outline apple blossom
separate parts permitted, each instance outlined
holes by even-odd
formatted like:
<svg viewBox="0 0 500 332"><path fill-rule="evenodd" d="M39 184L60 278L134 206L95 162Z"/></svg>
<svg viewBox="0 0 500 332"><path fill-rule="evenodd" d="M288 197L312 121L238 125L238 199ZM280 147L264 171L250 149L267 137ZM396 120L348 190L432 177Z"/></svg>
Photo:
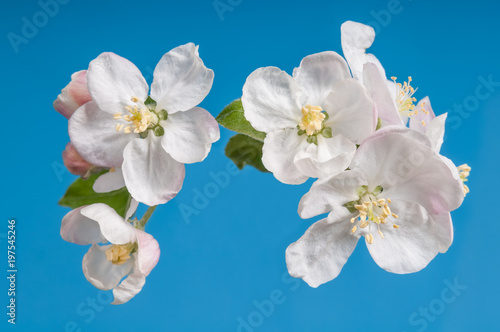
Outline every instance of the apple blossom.
<svg viewBox="0 0 500 332"><path fill-rule="evenodd" d="M411 273L421 270L440 252L446 252L453 239L453 230L449 212L459 207L463 200L462 188L447 164L432 150L430 141L424 134L398 126L389 126L378 131L362 143L353 158L348 171L315 182L308 193L300 200L299 211L300 217L307 218L332 211L327 217L313 224L299 240L289 246L286 252L287 267L292 276L302 278L312 287L316 287L336 277L353 251L360 237L364 237L371 256L381 268L394 273Z"/></svg>
<svg viewBox="0 0 500 332"><path fill-rule="evenodd" d="M322 52L305 57L298 68L293 70L293 77L275 67L258 68L248 77L244 86L242 100L245 116L254 128L267 134L264 143L262 160L266 168L272 172L279 181L289 184L299 184L305 182L310 176L319 178L343 171L349 164L358 144L376 130L376 116L373 112L372 102L362 85L352 78L345 60L335 52Z"/></svg>
<svg viewBox="0 0 500 332"><path fill-rule="evenodd" d="M53 104L54 109L64 116L69 119L74 112L81 106L88 102L92 99L90 95L87 87L86 74L87 70L81 70L72 74L70 83L63 89L56 99Z"/></svg>
<svg viewBox="0 0 500 332"><path fill-rule="evenodd" d="M399 84L396 77L391 77L391 80L387 80L385 71L379 60L372 54L366 53L366 51L372 44L375 38L375 32L373 28L367 25L351 21L347 21L341 25L341 41L343 52L354 78L363 83L372 98L382 126L391 125L405 125L411 115L418 112L414 103L416 100L413 95L417 89L411 86L412 78L408 76L408 81Z"/></svg>
<svg viewBox="0 0 500 332"><path fill-rule="evenodd" d="M92 245L83 258L82 267L86 279L96 287L102 290L108 290L113 289L114 300L112 304L123 304L140 292L145 283L145 279L156 265L159 259L160 251L158 243L151 235L135 227L127 221L138 205L134 201L125 219L121 217L110 207L105 204L99 203L81 207L70 211L63 219L61 226L61 235L63 239L69 242L81 245Z"/></svg>
<svg viewBox="0 0 500 332"><path fill-rule="evenodd" d="M164 203L174 197L181 188L185 173L184 164L202 161L210 150L211 144L219 139L219 130L217 122L206 110L196 106L203 100L210 90L213 82L213 71L205 67L198 53L198 47L191 43L177 47L165 54L156 67L150 93L147 83L136 66L129 61L113 53L104 53L90 63L87 75L88 86L92 100L77 110L69 120L69 133L72 142L83 157L95 165L106 167L121 167L126 186L134 199L151 206Z"/></svg>

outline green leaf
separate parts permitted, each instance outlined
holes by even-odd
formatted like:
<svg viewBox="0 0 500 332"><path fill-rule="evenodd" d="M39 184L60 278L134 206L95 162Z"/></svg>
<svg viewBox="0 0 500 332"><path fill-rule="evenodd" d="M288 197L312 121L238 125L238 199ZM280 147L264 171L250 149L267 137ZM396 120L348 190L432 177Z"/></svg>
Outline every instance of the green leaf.
<svg viewBox="0 0 500 332"><path fill-rule="evenodd" d="M123 217L125 217L126 211L129 205L131 197L126 188L122 188L108 193L96 193L92 188L95 181L99 176L107 172L107 171L91 176L85 180L79 178L69 186L65 194L59 202L59 205L69 207L73 209L84 205L88 205L96 203L104 203L115 209L117 213Z"/></svg>
<svg viewBox="0 0 500 332"><path fill-rule="evenodd" d="M237 99L223 109L216 119L220 125L230 130L249 136L254 139L261 141L263 141L266 135L264 132L258 131L251 126L250 122L246 119L244 115L244 111L241 99Z"/></svg>
<svg viewBox="0 0 500 332"><path fill-rule="evenodd" d="M268 172L262 162L262 152L263 142L252 138L243 134L237 134L230 139L225 149L226 156L230 158L236 165L239 169L243 169L244 165L249 165L254 167L258 170L262 172Z"/></svg>

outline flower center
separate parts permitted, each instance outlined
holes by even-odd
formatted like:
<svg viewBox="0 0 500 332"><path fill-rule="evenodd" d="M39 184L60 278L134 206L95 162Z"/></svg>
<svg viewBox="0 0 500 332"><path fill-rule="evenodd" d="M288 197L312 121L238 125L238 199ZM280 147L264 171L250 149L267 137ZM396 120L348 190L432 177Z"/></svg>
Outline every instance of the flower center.
<svg viewBox="0 0 500 332"><path fill-rule="evenodd" d="M323 120L325 119L325 114L322 113L323 109L319 106L304 105L301 110L302 114L301 122L299 124L299 128L305 131L308 136L311 136L315 131L319 131L322 127Z"/></svg>
<svg viewBox="0 0 500 332"><path fill-rule="evenodd" d="M407 116L411 116L418 113L418 110L414 111L415 106L414 103L417 99L412 95L417 91L411 86L412 78L408 76L408 82L404 82L403 84L396 82L397 77L391 77L391 78L397 86L397 92L395 98L395 102L397 106L398 110L401 115ZM427 114L429 112L425 111L422 106L422 111Z"/></svg>
<svg viewBox="0 0 500 332"><path fill-rule="evenodd" d="M119 132L123 131L123 133L128 134L132 133L139 134L143 138L147 137L148 131L151 128L156 136L162 136L164 133L164 129L159 125L159 120L166 120L168 115L166 111L162 109L158 114L155 110L156 104L150 97L144 102L140 101L138 97L132 97L131 100L135 105L124 107L129 114L125 114L118 112L113 115L114 120L123 120L115 125L115 130ZM125 120L126 124L123 123Z"/></svg>
<svg viewBox="0 0 500 332"><path fill-rule="evenodd" d="M307 142L317 144L317 135L320 134L327 138L332 138L332 128L324 126L324 122L329 119L328 113L324 112L323 111L322 107L318 106L306 105L301 108L302 116L301 121L297 127L299 136L306 134L307 136Z"/></svg>
<svg viewBox="0 0 500 332"><path fill-rule="evenodd" d="M368 192L368 186L363 186L357 189L359 200L350 202L345 205L349 210L350 212L357 213L350 221L354 225L351 231L352 234L356 233L358 227L363 229L368 227L368 232L364 235L368 243L372 244L374 240L372 233L372 227L376 227L379 234L382 239L385 238L380 228L380 224L386 224L388 221L392 223L394 228L400 228L389 217L400 218L396 214L391 212L389 205L392 201L388 198L381 198L379 196L383 190L381 186L377 186L372 192Z"/></svg>
<svg viewBox="0 0 500 332"><path fill-rule="evenodd" d="M130 257L131 252L135 250L136 248L136 244L134 243L126 243L128 244L118 245L113 245L109 248L107 249L105 253L107 260L116 265L121 265L125 263Z"/></svg>
<svg viewBox="0 0 500 332"><path fill-rule="evenodd" d="M470 192L469 188L465 183L467 180L468 182L468 176L470 175L471 167L466 164L464 164L457 167L458 172L459 170L459 175L461 180L463 184L463 188L464 196L466 196L466 194Z"/></svg>

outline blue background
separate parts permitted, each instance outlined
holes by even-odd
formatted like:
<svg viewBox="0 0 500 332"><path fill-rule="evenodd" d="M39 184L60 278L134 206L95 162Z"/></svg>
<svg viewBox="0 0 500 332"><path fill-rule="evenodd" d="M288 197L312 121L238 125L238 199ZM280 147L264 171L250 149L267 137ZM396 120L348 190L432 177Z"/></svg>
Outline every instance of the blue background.
<svg viewBox="0 0 500 332"><path fill-rule="evenodd" d="M500 329L496 305L500 294L496 200L498 181L494 176L498 161L500 87L492 87L488 98L475 98L480 76L500 83L498 3L481 0L475 2L403 0L393 8L393 1L304 1L234 0L221 18L211 1L122 1L73 0L63 5L15 52L8 38L9 31L21 36L24 16L30 21L43 9L36 0L24 1L3 1L0 15L2 107L2 140L0 244L0 266L6 276L6 235L8 218L17 219L17 326L7 324L7 281L1 278L1 330L38 331L71 331L73 326L84 331L238 331L239 320L251 324L239 331L491 331ZM473 169L469 184L471 191L460 209L452 213L456 239L447 253L439 255L420 273L399 276L383 271L373 261L361 242L337 279L316 289L287 275L284 254L287 246L299 238L314 220L301 220L296 212L298 202L312 182L297 187L281 184L271 176L249 168L230 176L229 184L217 187L219 192L189 218L182 217L180 205L195 207L196 192L215 187L209 172L219 173L232 164L224 155L224 147L233 133L224 129L205 162L188 166L183 189L175 199L158 209L146 229L158 239L163 254L141 293L125 305L111 307L109 293L97 290L86 281L81 270L81 260L87 248L65 242L59 237L60 220L69 210L56 204L75 177L62 169L61 153L68 139L65 119L52 109L52 103L74 72L85 68L102 51L112 51L133 61L151 82L152 70L162 55L174 47L191 41L200 45L200 54L206 65L215 71L215 81L210 94L201 105L215 116L226 104L239 97L246 77L258 67L275 65L291 73L305 55L327 50L340 51L340 25L348 19L374 25L379 33L371 50L385 66L388 76L413 76L418 98L429 95L437 115L449 111L447 135L442 152L458 164L469 163ZM468 288L457 291L454 301L443 302L440 295L455 281ZM277 297L279 303L262 315L256 306ZM418 311L430 307L427 319ZM453 104L464 105L459 112Z"/></svg>

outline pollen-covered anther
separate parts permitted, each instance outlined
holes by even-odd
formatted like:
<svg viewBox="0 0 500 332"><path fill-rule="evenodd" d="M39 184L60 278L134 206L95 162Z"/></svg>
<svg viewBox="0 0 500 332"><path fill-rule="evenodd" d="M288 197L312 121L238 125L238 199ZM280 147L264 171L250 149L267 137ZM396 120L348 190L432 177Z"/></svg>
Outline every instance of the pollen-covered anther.
<svg viewBox="0 0 500 332"><path fill-rule="evenodd" d="M369 194L360 199L359 203L354 205L355 210L359 213L349 221L353 224L355 224L351 230L351 233L355 233L358 228L364 229L368 227L368 234L365 236L369 244L373 243L373 237L370 232L372 225L377 227L377 231L382 239L385 237L380 228L380 225L385 224L390 221L389 217L398 218L398 216L392 212L389 206L392 200L383 198L378 199L373 193L369 193ZM393 228L398 228L400 227L393 223ZM358 224L354 223L358 222Z"/></svg>
<svg viewBox="0 0 500 332"><path fill-rule="evenodd" d="M129 243L128 244L118 245L111 245L111 247L107 249L105 253L107 260L116 265L121 265L128 261L127 260L131 258L131 256L130 255L134 248L135 248L135 244Z"/></svg>
<svg viewBox="0 0 500 332"><path fill-rule="evenodd" d="M320 131L322 129L323 123L326 117L324 113L322 113L322 107L318 106L306 105L301 108L302 116L301 121L299 125L300 130L304 130L308 136L313 135L316 131Z"/></svg>
<svg viewBox="0 0 500 332"><path fill-rule="evenodd" d="M411 86L412 79L410 75L407 82L402 83L396 83L397 77L391 77L391 78L397 86L397 90L395 98L395 102L397 106L399 112L406 116L412 116L418 113L418 110L414 111L416 99L413 95L417 90Z"/></svg>
<svg viewBox="0 0 500 332"><path fill-rule="evenodd" d="M129 114L115 113L113 117L116 120L123 120L129 123L130 125L126 127L122 124L116 126L116 131L122 131L126 134L134 133L138 134L142 133L150 128L154 127L158 121L158 117L155 113L151 111L144 105L141 107L137 105L127 106L125 108ZM139 102L139 99L133 96L132 101Z"/></svg>
<svg viewBox="0 0 500 332"><path fill-rule="evenodd" d="M469 187L464 183L468 181L468 176L470 175L471 167L466 164L464 164L459 166L458 165L457 169L459 173L460 179L462 181L463 185L463 189L464 197L467 193L471 192L470 191Z"/></svg>
<svg viewBox="0 0 500 332"><path fill-rule="evenodd" d="M372 244L374 240L373 235L370 233L369 233L365 235L366 241L370 244Z"/></svg>

